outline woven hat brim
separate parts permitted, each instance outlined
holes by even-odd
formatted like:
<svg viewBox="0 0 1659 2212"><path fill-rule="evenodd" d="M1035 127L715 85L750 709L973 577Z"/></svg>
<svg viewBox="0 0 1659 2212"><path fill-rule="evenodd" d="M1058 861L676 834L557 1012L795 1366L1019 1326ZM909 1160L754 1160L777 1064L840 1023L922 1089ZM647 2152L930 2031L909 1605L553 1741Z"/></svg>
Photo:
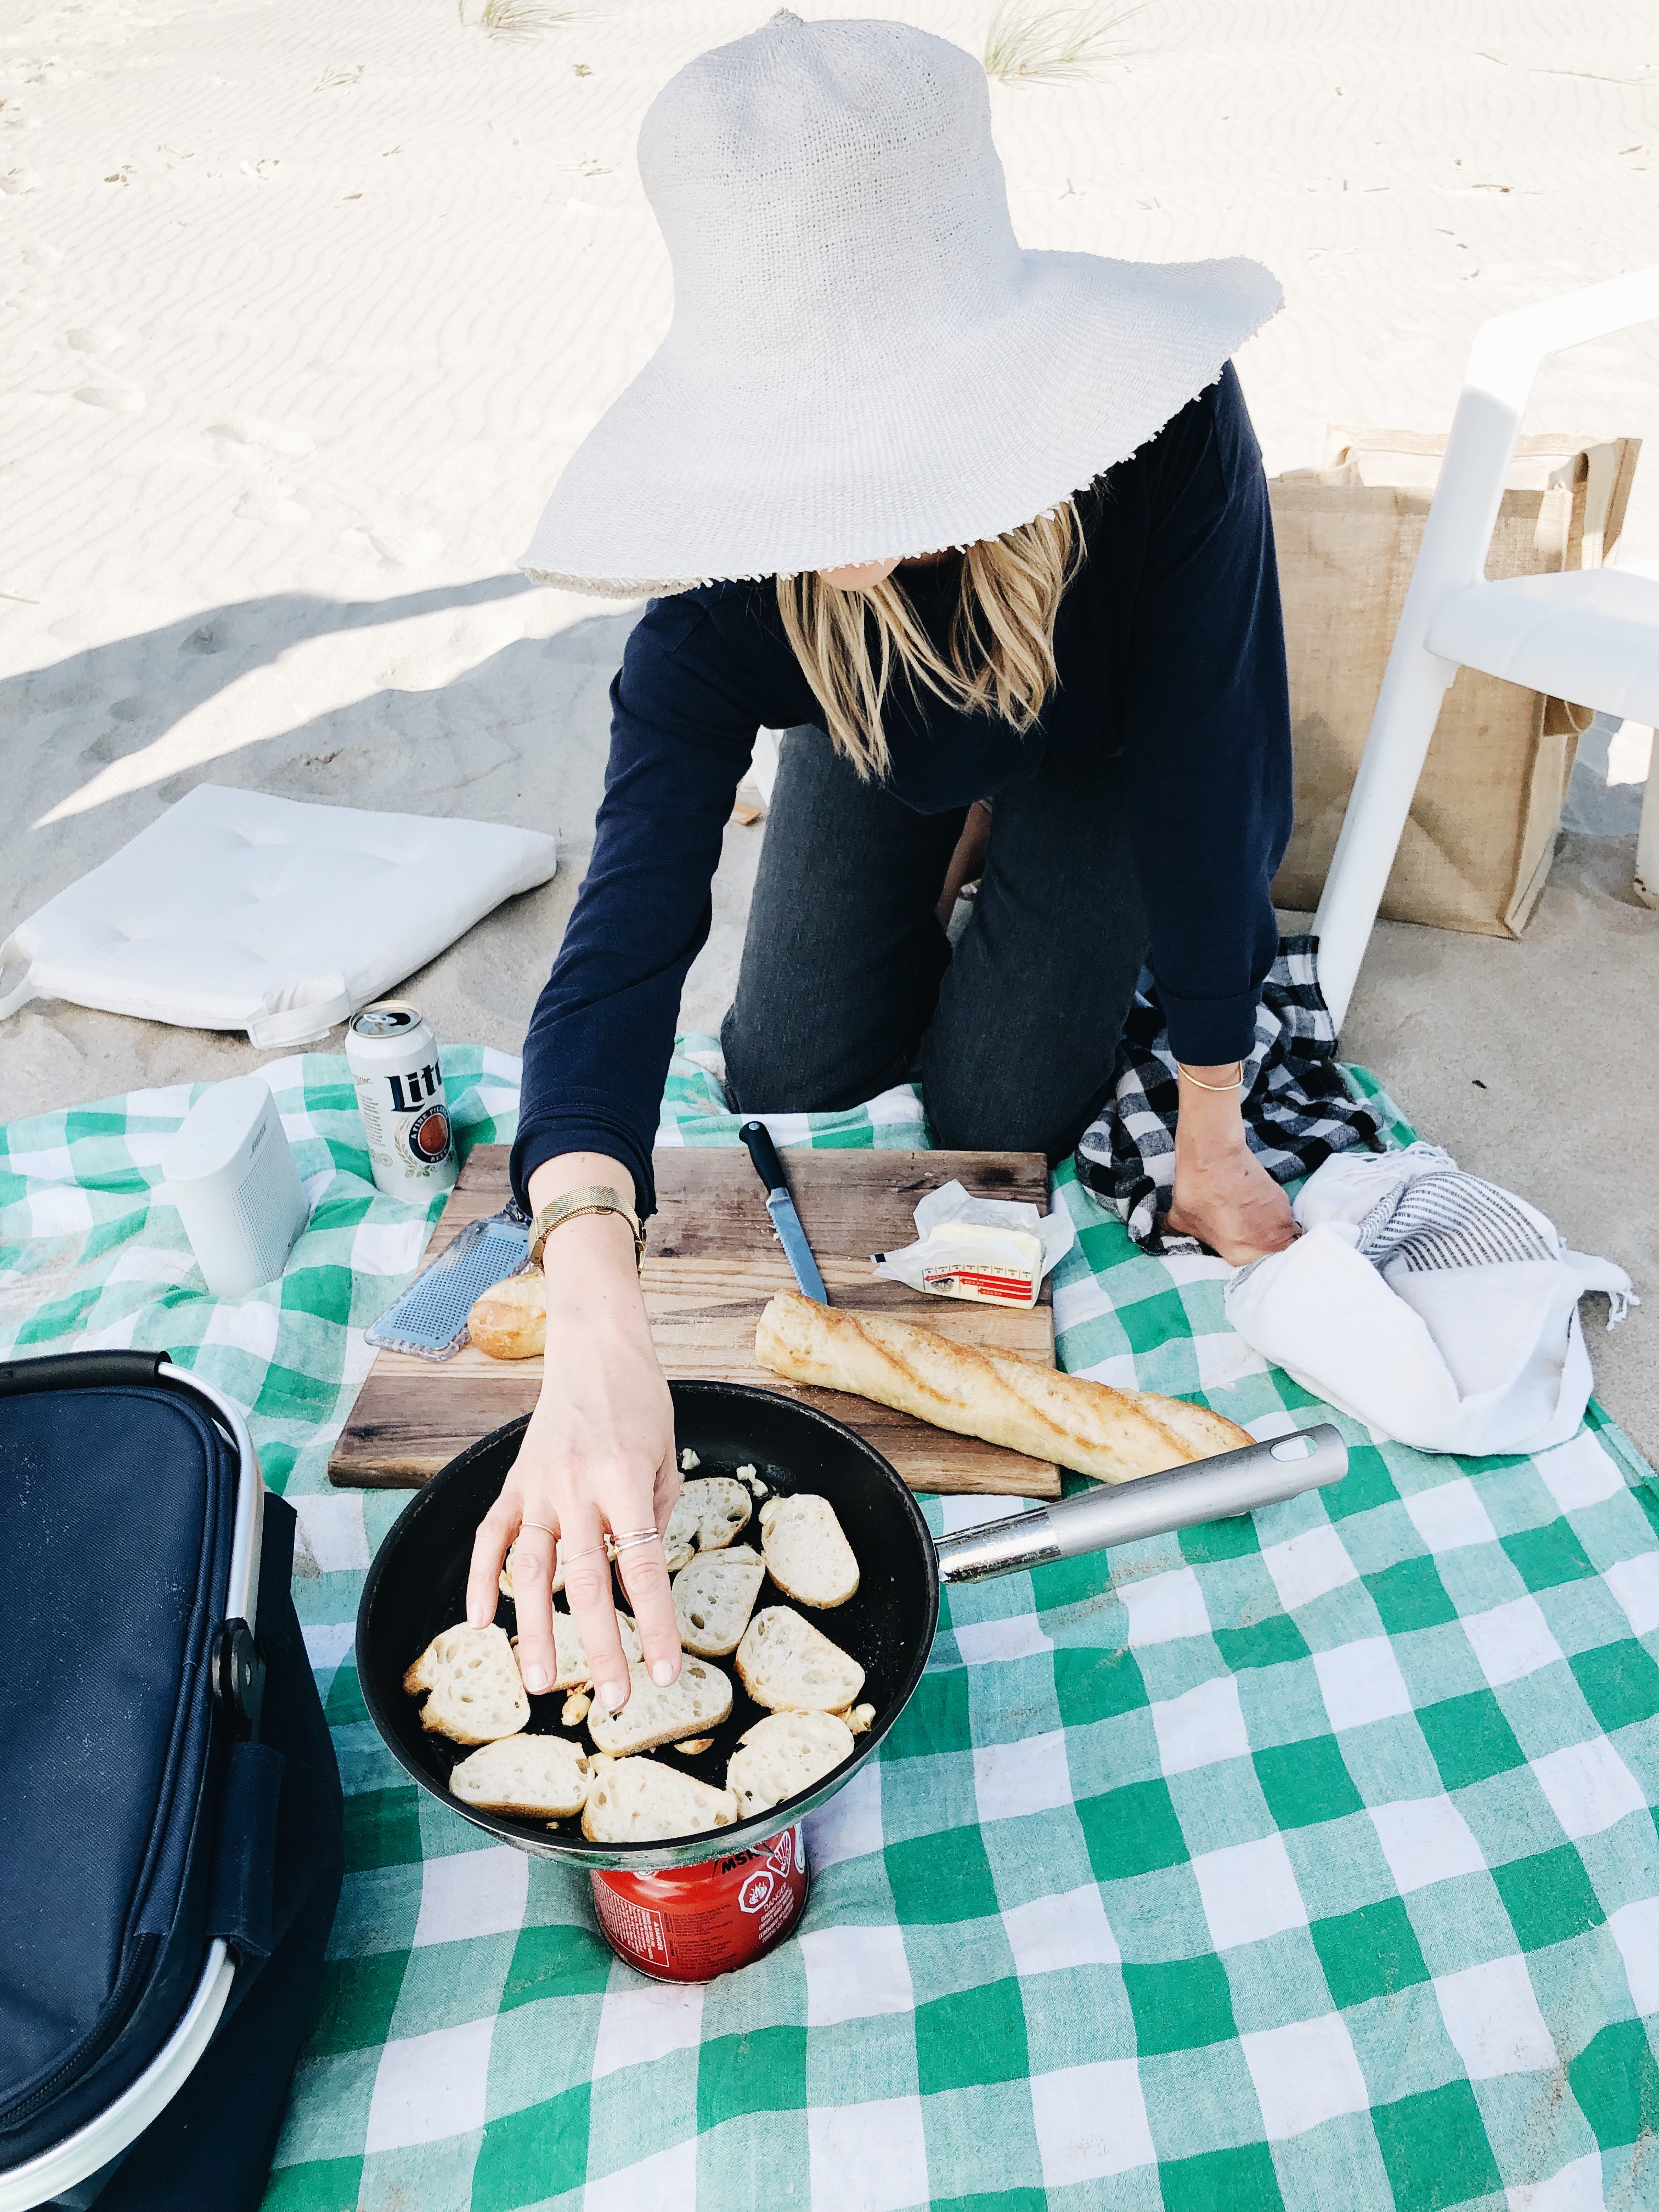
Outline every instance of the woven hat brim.
<svg viewBox="0 0 1659 2212"><path fill-rule="evenodd" d="M927 338L896 331L878 357L863 350L852 368L816 356L714 362L692 356L671 336L582 442L564 471L519 566L538 581L619 598L921 554L996 537L1050 509L1147 443L1182 406L1214 382L1232 355L1282 304L1279 283L1261 264L1242 258L1170 265L1118 262L1082 253L1030 252L1000 313Z"/></svg>

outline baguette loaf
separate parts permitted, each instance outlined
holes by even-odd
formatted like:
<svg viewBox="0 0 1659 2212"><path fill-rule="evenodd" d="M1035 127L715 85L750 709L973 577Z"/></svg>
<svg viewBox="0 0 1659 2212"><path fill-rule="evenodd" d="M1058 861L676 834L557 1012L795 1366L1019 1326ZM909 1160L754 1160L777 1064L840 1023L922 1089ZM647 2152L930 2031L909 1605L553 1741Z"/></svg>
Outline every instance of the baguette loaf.
<svg viewBox="0 0 1659 2212"><path fill-rule="evenodd" d="M494 1359L510 1360L541 1357L545 1346L546 1322L545 1279L538 1270L504 1279L483 1291L470 1310L467 1325L469 1341Z"/></svg>
<svg viewBox="0 0 1659 2212"><path fill-rule="evenodd" d="M1254 1439L1235 1423L1199 1407L1153 1394L1127 1392L1016 1358L951 1341L930 1329L871 1312L835 1311L787 1289L773 1296L757 1326L756 1356L762 1365L794 1382L854 1393L946 1429L1108 1481L1121 1482L1249 1444Z"/></svg>

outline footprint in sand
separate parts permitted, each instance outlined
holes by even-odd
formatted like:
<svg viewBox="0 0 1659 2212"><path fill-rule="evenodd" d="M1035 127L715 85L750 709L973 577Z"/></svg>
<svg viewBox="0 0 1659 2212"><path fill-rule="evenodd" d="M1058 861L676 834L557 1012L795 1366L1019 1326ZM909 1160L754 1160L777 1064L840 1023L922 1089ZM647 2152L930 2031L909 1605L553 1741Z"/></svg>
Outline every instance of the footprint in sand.
<svg viewBox="0 0 1659 2212"><path fill-rule="evenodd" d="M71 329L64 333L64 343L71 349L88 356L100 356L114 351L126 342L122 333L108 326L88 326Z"/></svg>
<svg viewBox="0 0 1659 2212"><path fill-rule="evenodd" d="M307 523L311 520L310 509L289 495L289 487L276 486L272 491L245 494L234 508L234 519L264 524L285 523L289 524Z"/></svg>
<svg viewBox="0 0 1659 2212"><path fill-rule="evenodd" d="M109 383L82 387L74 392L73 398L82 404L115 412L133 413L143 410L147 405L147 396L142 389L134 386Z"/></svg>
<svg viewBox="0 0 1659 2212"><path fill-rule="evenodd" d="M240 416L207 427L205 435L241 446L262 449L289 458L302 458L314 452L314 441L307 434L298 428Z"/></svg>

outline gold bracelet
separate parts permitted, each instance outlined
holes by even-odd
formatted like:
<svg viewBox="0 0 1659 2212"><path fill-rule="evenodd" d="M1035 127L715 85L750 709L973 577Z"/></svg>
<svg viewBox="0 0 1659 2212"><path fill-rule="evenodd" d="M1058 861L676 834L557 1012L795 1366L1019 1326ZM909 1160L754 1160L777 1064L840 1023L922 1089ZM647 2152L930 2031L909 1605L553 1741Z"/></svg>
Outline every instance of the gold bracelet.
<svg viewBox="0 0 1659 2212"><path fill-rule="evenodd" d="M1179 1073L1195 1087L1202 1091L1217 1093L1228 1093L1243 1089L1243 1062L1242 1059L1237 1061L1238 1077L1234 1082L1223 1085L1207 1083L1196 1077L1187 1066L1179 1062L1176 1063Z"/></svg>
<svg viewBox="0 0 1659 2212"><path fill-rule="evenodd" d="M549 1236L563 1223L584 1215L608 1212L618 1213L628 1223L635 1243L636 1269L642 1266L647 1240L634 1210L614 1188L607 1186L585 1186L563 1193L537 1212L532 1225L527 1258L531 1267L538 1267Z"/></svg>

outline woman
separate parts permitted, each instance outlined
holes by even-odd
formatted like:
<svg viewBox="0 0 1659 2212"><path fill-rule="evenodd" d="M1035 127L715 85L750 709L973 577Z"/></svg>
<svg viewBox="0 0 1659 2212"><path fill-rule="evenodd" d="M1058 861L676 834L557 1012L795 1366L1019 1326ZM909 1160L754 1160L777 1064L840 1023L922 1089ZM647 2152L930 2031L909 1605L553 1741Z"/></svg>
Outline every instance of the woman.
<svg viewBox="0 0 1659 2212"><path fill-rule="evenodd" d="M1070 1151L1107 1091L1121 1022L1143 961L1151 958L1182 1073L1171 1222L1237 1261L1291 1241L1289 1206L1244 1145L1237 1086L1278 933L1267 889L1290 828L1289 723L1274 558L1261 461L1229 356L1279 304L1273 280L1249 262L1153 267L1019 250L1011 230L981 70L960 50L898 23L800 21L788 15L681 71L645 118L640 165L675 263L675 313L668 340L569 462L522 565L543 580L616 594L655 591L614 683L612 748L589 873L528 1036L514 1177L548 1282L544 1382L516 1466L477 1537L470 1617L487 1622L510 1540L526 1684L550 1680L550 1577L556 1541L602 1702L623 1704L629 1682L610 1596L613 1549L653 1680L672 1681L680 1658L660 1536L678 1486L672 1411L637 1287L635 1222L653 1206L651 1150L684 977L706 936L722 830L760 726L785 736L735 1002L725 1028L728 1082L743 1111L844 1108L921 1067L931 1126L941 1145ZM935 912L973 801L994 805L975 916L952 954Z"/></svg>

